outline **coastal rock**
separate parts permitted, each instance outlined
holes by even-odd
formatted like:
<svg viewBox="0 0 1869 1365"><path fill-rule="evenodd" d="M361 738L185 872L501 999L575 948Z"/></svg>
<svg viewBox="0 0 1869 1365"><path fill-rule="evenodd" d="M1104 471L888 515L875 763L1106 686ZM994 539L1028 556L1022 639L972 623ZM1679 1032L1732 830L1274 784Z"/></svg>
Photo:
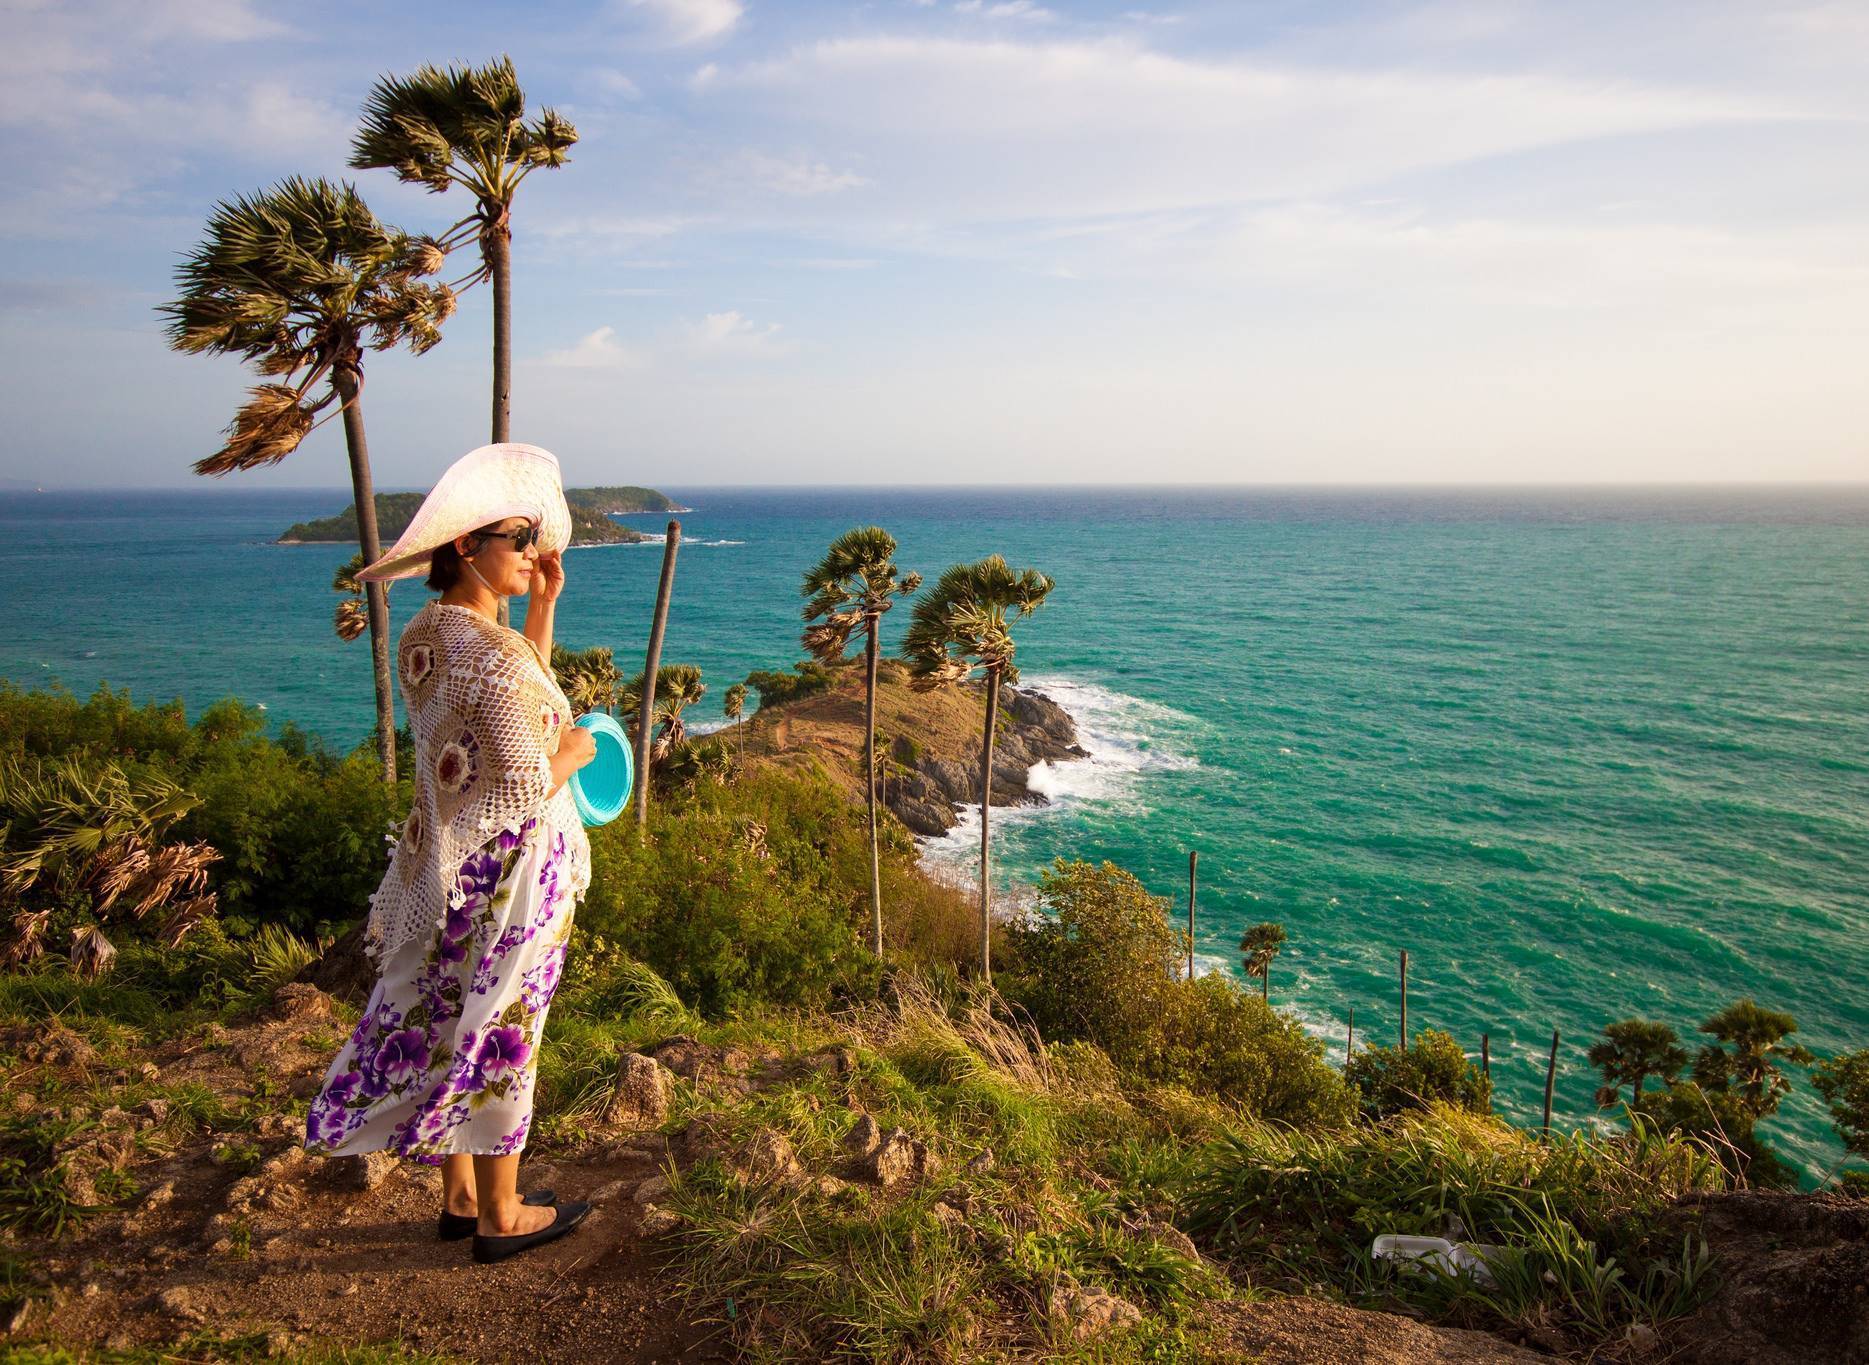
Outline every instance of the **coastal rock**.
<svg viewBox="0 0 1869 1365"><path fill-rule="evenodd" d="M1083 1288L1070 1284L1053 1290L1049 1303L1050 1318L1062 1334L1072 1340L1085 1341L1138 1324L1141 1320L1141 1311L1127 1300L1100 1290Z"/></svg>
<svg viewBox="0 0 1869 1365"><path fill-rule="evenodd" d="M373 1190L384 1182L396 1166L396 1158L388 1152L374 1151L360 1155L332 1157L327 1164L330 1180L338 1189L361 1193Z"/></svg>
<svg viewBox="0 0 1869 1365"><path fill-rule="evenodd" d="M334 1018L332 998L322 990L309 983L294 981L279 987L265 1016L269 1019L300 1024L310 1024L328 1022Z"/></svg>
<svg viewBox="0 0 1869 1365"><path fill-rule="evenodd" d="M913 1180L924 1179L939 1170L939 1158L921 1141L898 1127L882 1133L873 1149L858 1159L854 1169L859 1178L889 1188Z"/></svg>

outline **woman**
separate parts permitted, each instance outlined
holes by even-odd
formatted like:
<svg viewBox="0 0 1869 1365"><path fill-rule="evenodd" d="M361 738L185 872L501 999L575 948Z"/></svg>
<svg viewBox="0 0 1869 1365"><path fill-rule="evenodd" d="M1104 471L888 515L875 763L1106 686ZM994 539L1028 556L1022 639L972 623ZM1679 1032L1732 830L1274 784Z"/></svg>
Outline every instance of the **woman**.
<svg viewBox="0 0 1869 1365"><path fill-rule="evenodd" d="M437 1231L445 1240L472 1236L476 1261L497 1261L570 1232L589 1213L589 1204L558 1204L549 1191L518 1198L516 1167L529 1130L540 1036L566 951L575 903L588 885L589 846L566 782L596 751L549 670L555 605L566 581L560 555L569 541L570 521L554 456L532 446L503 444L472 451L443 475L392 550L358 576L378 582L422 574L441 597L422 607L400 635L397 662L401 691L415 737L412 808L370 909L369 944L380 975L358 1026L332 1065L308 1115L306 1146L331 1155L386 1150L441 1166L444 1204ZM497 622L503 598L529 595L523 635Z"/></svg>

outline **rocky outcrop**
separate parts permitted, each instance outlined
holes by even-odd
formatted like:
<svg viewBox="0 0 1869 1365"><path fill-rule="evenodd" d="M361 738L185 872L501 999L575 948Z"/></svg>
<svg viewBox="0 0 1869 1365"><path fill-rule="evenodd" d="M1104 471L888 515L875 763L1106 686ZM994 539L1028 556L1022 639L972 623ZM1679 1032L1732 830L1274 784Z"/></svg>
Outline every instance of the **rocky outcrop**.
<svg viewBox="0 0 1869 1365"><path fill-rule="evenodd" d="M1039 763L1086 757L1070 715L1043 693L1002 686L989 802L1004 806L1043 804L1047 799L1027 786L1031 769ZM904 735L896 739L890 749L891 767L883 783L883 799L891 811L916 835L940 836L959 823L956 807L979 803L979 742L963 757L943 756L927 751Z"/></svg>

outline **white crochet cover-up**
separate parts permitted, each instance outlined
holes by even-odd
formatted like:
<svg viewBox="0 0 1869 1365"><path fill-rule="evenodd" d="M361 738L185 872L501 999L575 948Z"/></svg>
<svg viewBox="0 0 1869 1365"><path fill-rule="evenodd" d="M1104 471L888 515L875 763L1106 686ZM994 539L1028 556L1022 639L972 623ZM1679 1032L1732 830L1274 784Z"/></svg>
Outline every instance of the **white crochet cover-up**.
<svg viewBox="0 0 1869 1365"><path fill-rule="evenodd" d="M561 731L574 720L570 704L525 637L469 609L431 601L418 612L400 635L397 658L400 687L415 740L414 799L382 883L371 898L367 944L373 959L382 964L411 938L433 934L467 897L457 878L463 861L503 832L515 831L535 816L566 837L571 893L580 898L589 884L589 844L567 783L552 795L549 759L557 750Z"/></svg>

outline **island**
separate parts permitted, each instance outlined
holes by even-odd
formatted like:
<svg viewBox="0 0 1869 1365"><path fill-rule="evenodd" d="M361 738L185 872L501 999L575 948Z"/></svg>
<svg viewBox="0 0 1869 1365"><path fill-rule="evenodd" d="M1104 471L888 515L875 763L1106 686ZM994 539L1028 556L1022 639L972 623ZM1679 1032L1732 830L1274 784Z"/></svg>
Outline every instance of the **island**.
<svg viewBox="0 0 1869 1365"><path fill-rule="evenodd" d="M662 494L651 489L623 486L565 489L572 520L572 547L637 543L649 539L644 533L620 525L610 518L617 515L687 511ZM354 543L358 536L354 503L335 516L293 524L276 540L279 545ZM414 492L375 494L379 537L387 545L404 531L426 494Z"/></svg>

